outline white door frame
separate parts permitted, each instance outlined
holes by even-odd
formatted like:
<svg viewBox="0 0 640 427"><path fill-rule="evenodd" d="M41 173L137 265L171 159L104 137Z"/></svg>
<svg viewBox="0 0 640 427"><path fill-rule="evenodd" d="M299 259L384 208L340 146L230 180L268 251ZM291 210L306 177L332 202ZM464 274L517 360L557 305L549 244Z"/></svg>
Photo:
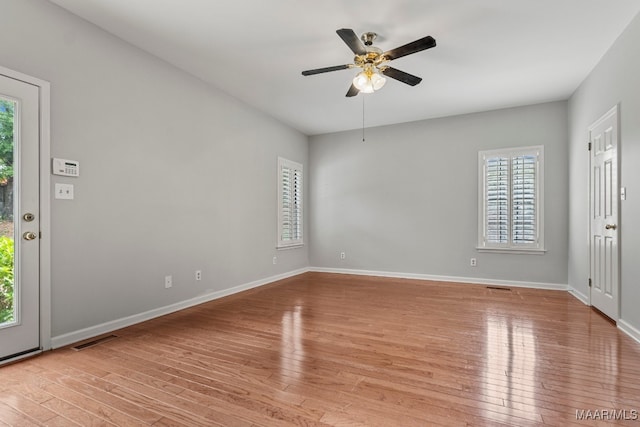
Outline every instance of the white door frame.
<svg viewBox="0 0 640 427"><path fill-rule="evenodd" d="M40 258L39 263L40 299L39 303L40 309L40 345L42 351L51 349L51 238L50 215L50 83L46 81L0 66L0 75L24 82L38 87L39 97L39 148L40 176L39 180L40 204ZM16 360L32 355L28 354L11 360Z"/></svg>
<svg viewBox="0 0 640 427"><path fill-rule="evenodd" d="M593 307L592 298L591 279L592 267L592 214L591 216L593 190L592 187L592 145L591 134L592 130L606 118L615 113L617 122L616 149L616 168L617 196L615 200L617 207L617 213L616 224L620 229L621 221L621 204L620 200L621 182L621 137L620 139L621 132L620 125L621 121L619 103L610 109L590 125L588 129L588 142L589 146L588 157L588 207L587 211L588 217L588 275L589 279L588 298L588 302L589 306ZM621 277L621 233L617 232L617 269L617 291L616 293L617 315L613 320L619 322L621 299L620 291Z"/></svg>

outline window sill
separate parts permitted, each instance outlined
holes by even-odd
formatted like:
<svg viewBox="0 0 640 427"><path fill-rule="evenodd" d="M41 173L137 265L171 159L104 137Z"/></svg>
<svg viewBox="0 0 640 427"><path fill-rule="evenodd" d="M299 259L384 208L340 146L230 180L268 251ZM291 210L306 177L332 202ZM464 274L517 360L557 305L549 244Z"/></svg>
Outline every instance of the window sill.
<svg viewBox="0 0 640 427"><path fill-rule="evenodd" d="M302 243L298 243L296 244L284 245L276 246L276 250L284 250L301 248L305 245Z"/></svg>
<svg viewBox="0 0 640 427"><path fill-rule="evenodd" d="M480 247L476 247L477 252L488 253L513 254L526 255L543 255L548 251L545 249L534 249L528 248L530 249L522 248L494 248Z"/></svg>

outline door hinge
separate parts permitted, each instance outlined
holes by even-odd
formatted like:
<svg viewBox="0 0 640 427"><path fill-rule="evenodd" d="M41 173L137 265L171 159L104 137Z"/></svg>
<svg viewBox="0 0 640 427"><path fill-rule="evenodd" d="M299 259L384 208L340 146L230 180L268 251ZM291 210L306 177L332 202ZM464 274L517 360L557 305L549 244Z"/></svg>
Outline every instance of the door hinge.
<svg viewBox="0 0 640 427"><path fill-rule="evenodd" d="M591 289L592 285L592 280L590 277L588 280L588 285Z"/></svg>
<svg viewBox="0 0 640 427"><path fill-rule="evenodd" d="M588 142L588 151L591 151L592 149L592 142Z"/></svg>

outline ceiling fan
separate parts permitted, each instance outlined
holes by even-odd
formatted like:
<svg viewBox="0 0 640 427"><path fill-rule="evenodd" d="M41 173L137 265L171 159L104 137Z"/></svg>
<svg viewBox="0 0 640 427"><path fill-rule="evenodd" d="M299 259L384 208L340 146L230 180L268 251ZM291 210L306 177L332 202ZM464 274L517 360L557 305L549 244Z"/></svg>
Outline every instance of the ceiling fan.
<svg viewBox="0 0 640 427"><path fill-rule="evenodd" d="M335 71L354 68L362 68L361 72L356 75L346 95L348 97L356 96L359 92L366 93L371 93L381 88L386 82L384 75L414 87L421 82L422 78L410 74L386 65L390 61L404 56L422 51L437 46L434 37L427 36L407 44L385 52L372 45L378 34L371 32L366 32L359 38L352 29L343 29L336 30L339 36L355 54L354 63L302 71L302 75L306 76Z"/></svg>

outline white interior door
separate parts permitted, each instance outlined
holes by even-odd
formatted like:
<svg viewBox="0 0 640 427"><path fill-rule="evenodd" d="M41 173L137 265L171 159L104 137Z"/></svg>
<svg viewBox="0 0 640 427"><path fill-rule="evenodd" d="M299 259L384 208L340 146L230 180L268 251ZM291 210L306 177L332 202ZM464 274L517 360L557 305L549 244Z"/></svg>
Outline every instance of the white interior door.
<svg viewBox="0 0 640 427"><path fill-rule="evenodd" d="M0 363L40 350L40 264L39 155L39 90L36 86L0 74Z"/></svg>
<svg viewBox="0 0 640 427"><path fill-rule="evenodd" d="M606 114L589 128L591 145L590 156L590 250L591 277L590 300L592 305L614 320L618 321L619 293L619 248L618 243L619 229L618 212L619 198L618 175L618 116L616 107Z"/></svg>

